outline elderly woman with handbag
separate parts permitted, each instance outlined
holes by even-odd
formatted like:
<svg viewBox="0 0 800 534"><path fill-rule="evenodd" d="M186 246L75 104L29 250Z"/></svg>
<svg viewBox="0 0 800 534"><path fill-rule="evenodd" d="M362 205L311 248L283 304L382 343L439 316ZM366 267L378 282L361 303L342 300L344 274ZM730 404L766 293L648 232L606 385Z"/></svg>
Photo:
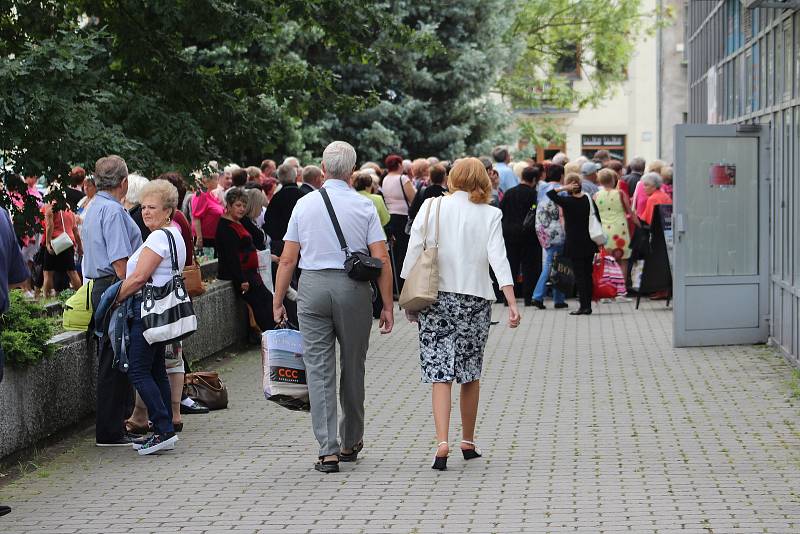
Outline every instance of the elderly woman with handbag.
<svg viewBox="0 0 800 534"><path fill-rule="evenodd" d="M502 232L502 212L490 205L491 183L483 164L477 158L465 158L456 162L449 176L451 195L426 200L414 221L407 254L401 275L406 281L401 300L409 320L419 323L422 381L432 384L433 412L437 443L432 469L445 470L449 453L449 428L452 382L461 383L462 440L460 446L465 461L480 457L482 453L474 441L483 356L491 320L491 304L495 297L489 272L491 267L509 304L509 326L514 329L521 322L514 295L513 280L507 258Z"/></svg>
<svg viewBox="0 0 800 534"><path fill-rule="evenodd" d="M172 218L177 206L178 194L176 188L165 180L154 180L144 186L141 193L141 204L143 221L151 233L144 242L128 259L126 270L126 278L117 290L113 285L108 291L117 291L114 303L121 304L130 298L129 308L132 315L129 330L130 343L127 352L129 360L128 376L147 407L149 417L153 423L153 435L133 443L140 455L146 455L165 449L172 449L178 439L173 425L170 383L166 372L164 343L149 343L146 337L142 306L142 289L151 279L153 287L160 289L174 282L175 266L180 273L187 261L186 251L180 229L172 225Z"/></svg>
<svg viewBox="0 0 800 534"><path fill-rule="evenodd" d="M73 290L80 288L82 284L75 265L75 253L82 254L82 245L79 234L74 213L68 209L57 210L52 202L44 206L45 224L45 234L43 238L43 244L45 248L43 272L43 280L42 293L45 298L51 296L51 291L54 291L54 272L66 272Z"/></svg>

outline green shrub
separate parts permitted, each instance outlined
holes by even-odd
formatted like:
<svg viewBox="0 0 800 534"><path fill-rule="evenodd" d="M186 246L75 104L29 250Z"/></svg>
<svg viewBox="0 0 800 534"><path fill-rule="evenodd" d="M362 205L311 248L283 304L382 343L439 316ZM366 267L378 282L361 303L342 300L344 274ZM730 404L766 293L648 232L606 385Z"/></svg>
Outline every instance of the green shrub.
<svg viewBox="0 0 800 534"><path fill-rule="evenodd" d="M76 293L76 291L70 288L71 289L66 289L57 295L57 300L61 302L62 304L64 303L71 297Z"/></svg>
<svg viewBox="0 0 800 534"><path fill-rule="evenodd" d="M25 299L20 291L11 291L9 295L10 303L9 310L0 317L2 324L2 331L0 335L0 342L5 353L6 360L11 364L29 364L34 363L52 354L54 347L46 342L51 338L55 331L52 319L46 317L44 308L38 303Z"/></svg>

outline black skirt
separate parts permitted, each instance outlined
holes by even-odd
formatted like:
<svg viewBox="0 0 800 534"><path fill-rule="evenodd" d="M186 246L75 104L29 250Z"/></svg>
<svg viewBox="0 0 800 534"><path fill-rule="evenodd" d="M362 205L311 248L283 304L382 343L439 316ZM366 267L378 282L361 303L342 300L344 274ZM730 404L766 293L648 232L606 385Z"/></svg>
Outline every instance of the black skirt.
<svg viewBox="0 0 800 534"><path fill-rule="evenodd" d="M62 272L75 271L75 262L74 260L75 250L74 246L57 255L53 255L49 251L45 249L44 260L44 271Z"/></svg>

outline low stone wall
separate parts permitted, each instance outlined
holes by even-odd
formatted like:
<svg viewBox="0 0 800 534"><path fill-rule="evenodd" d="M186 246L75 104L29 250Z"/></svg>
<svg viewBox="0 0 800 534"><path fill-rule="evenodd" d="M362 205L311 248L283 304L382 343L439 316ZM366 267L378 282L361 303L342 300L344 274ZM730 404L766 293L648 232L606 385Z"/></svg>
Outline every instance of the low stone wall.
<svg viewBox="0 0 800 534"><path fill-rule="evenodd" d="M26 366L6 366L4 379L0 385L0 460L78 422L94 413L96 404L97 357L94 348L94 340L87 344L86 332L67 332L54 337L50 342L60 345L54 355L34 365ZM193 301L198 319L198 331L184 342L184 351L188 361L199 360L246 341L248 326L247 312L242 300L237 298L230 282L216 281L207 285L207 292Z"/></svg>

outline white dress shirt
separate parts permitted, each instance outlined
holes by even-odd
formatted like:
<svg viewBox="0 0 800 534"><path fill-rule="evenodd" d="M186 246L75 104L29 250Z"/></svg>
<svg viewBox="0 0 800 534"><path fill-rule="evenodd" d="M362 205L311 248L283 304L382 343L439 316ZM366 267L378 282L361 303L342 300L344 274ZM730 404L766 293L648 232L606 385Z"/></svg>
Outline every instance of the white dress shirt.
<svg viewBox="0 0 800 534"><path fill-rule="evenodd" d="M344 269L345 254L342 250L321 194L313 191L299 199L291 214L284 240L300 243L300 253L299 268L305 270ZM346 182L336 179L327 179L323 186L328 194L349 250L369 253L368 246L378 242L385 242L385 238L376 209L372 201L352 189Z"/></svg>
<svg viewBox="0 0 800 534"><path fill-rule="evenodd" d="M458 190L452 194L441 198L439 247L438 251L439 291L471 295L494 301L495 296L489 272L490 265L501 287L514 284L507 257L501 226L502 211L487 204L477 204L470 201L468 193ZM407 252L401 274L402 278L406 279L422 251L423 224L429 203L440 201L436 198L425 200L414 221ZM435 243L435 224L436 204L432 204L429 218L428 245Z"/></svg>

